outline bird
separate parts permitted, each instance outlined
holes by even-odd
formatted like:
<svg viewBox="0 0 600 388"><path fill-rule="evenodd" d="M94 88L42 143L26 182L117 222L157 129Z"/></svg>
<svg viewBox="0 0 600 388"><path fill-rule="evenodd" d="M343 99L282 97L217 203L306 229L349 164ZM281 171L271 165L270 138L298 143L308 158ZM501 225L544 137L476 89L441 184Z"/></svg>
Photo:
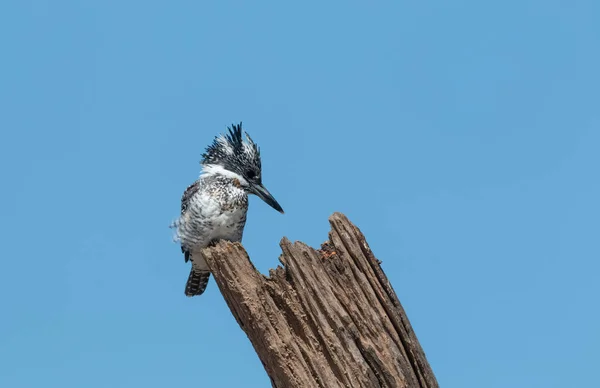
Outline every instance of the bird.
<svg viewBox="0 0 600 388"><path fill-rule="evenodd" d="M191 261L192 266L185 288L185 295L189 297L201 295L207 287L210 277L210 272L201 250L221 240L241 242L246 222L249 194L256 195L273 208L283 214L283 209L262 183L262 174L260 148L245 131L242 137L242 123L228 127L228 133L216 136L211 144L206 149L201 158L201 170L200 177L185 189L181 199L181 212L179 217L171 226L175 228L175 240L180 243L185 262Z"/></svg>

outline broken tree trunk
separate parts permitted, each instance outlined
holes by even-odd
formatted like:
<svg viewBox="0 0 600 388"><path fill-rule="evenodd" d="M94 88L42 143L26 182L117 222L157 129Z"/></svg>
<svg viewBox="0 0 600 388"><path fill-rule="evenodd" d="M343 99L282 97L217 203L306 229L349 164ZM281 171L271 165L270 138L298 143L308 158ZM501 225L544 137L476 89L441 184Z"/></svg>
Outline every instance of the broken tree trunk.
<svg viewBox="0 0 600 388"><path fill-rule="evenodd" d="M308 387L332 388L337 387L438 387L435 377L405 313L393 289L359 229L340 213L334 213L329 220L332 228L328 240L318 251L300 242L292 243L284 237L280 243L283 253L279 258L284 267L278 266L267 278L256 270L243 247L238 243L222 242L204 251L208 265L229 307L240 326L248 336L271 379L272 385L279 388Z"/></svg>

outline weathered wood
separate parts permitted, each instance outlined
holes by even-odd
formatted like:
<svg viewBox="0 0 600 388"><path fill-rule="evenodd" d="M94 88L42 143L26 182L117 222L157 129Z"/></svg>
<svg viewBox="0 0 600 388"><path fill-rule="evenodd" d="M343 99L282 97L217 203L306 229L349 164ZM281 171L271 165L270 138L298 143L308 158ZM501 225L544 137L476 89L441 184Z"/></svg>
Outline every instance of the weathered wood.
<svg viewBox="0 0 600 388"><path fill-rule="evenodd" d="M283 266L270 271L270 277L265 277L255 269L242 245L238 243L222 242L204 251L207 262L222 293L235 318L250 339L270 378L273 386L278 388L309 387L331 388L336 387L438 387L435 377L398 298L361 232L343 214L335 213L329 219L332 228L328 240L318 251L300 242L292 243L284 237L280 243L283 253L279 258Z"/></svg>

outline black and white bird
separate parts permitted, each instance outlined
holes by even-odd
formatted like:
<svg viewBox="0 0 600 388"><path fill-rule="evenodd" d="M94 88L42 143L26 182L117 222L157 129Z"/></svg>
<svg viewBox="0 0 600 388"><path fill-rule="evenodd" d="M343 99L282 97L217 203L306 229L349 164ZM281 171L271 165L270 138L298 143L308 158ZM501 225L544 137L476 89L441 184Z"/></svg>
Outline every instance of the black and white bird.
<svg viewBox="0 0 600 388"><path fill-rule="evenodd" d="M192 261L192 268L185 289L185 295L190 297L202 294L205 290L211 274L202 254L202 249L219 240L241 241L245 224L248 207L248 194L255 194L276 210L283 213L283 209L269 192L262 184L261 161L259 148L245 131L245 140L242 135L242 123L228 128L229 134L217 136L202 156L201 164L202 168L201 177L186 189L181 199L181 215L173 225L176 229L176 238L179 242L186 262Z"/></svg>

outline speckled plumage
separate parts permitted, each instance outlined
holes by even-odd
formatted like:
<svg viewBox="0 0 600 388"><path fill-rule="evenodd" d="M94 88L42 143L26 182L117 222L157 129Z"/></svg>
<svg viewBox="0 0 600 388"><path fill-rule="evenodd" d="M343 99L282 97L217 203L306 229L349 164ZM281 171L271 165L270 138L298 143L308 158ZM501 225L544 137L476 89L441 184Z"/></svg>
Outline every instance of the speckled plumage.
<svg viewBox="0 0 600 388"><path fill-rule="evenodd" d="M183 193L181 208L181 216L178 223L177 234L186 262L191 259L192 267L186 288L186 294L189 296L202 294L207 285L210 274L201 253L201 249L207 247L211 242L223 239L234 241L241 241L246 220L246 215L248 207L248 196L246 192L235 184L234 179L217 175L202 176Z"/></svg>
<svg viewBox="0 0 600 388"><path fill-rule="evenodd" d="M187 296L202 295L208 283L210 272L200 250L221 239L232 241L242 241L248 206L248 194L256 194L277 210L283 212L279 205L263 186L261 180L261 163L259 149L246 133L246 141L242 140L241 123L228 130L230 135L216 137L213 143L202 156L202 176L186 189L181 199L181 215L175 223L177 240L180 242L185 261L192 261L192 267L185 290Z"/></svg>
<svg viewBox="0 0 600 388"><path fill-rule="evenodd" d="M227 239L233 241L241 241L248 205L248 194L233 182L234 178L211 175L203 176L193 184L187 188L182 198L182 209L178 227L178 236L183 250L190 252L195 248L205 248L211 241L219 239Z"/></svg>

